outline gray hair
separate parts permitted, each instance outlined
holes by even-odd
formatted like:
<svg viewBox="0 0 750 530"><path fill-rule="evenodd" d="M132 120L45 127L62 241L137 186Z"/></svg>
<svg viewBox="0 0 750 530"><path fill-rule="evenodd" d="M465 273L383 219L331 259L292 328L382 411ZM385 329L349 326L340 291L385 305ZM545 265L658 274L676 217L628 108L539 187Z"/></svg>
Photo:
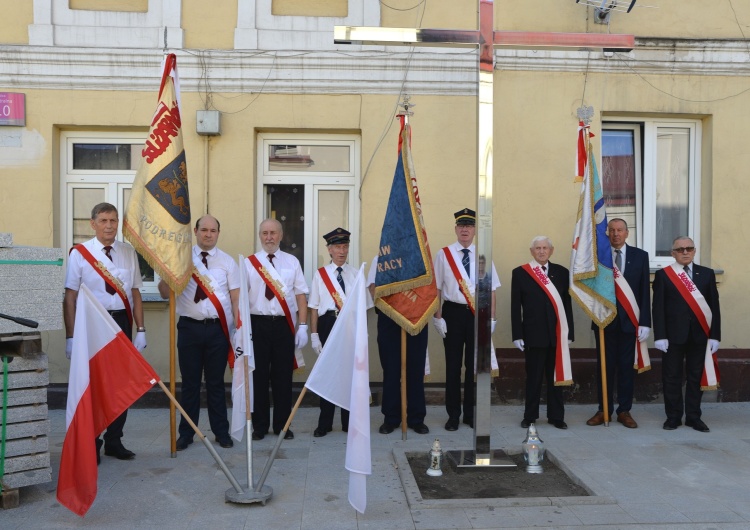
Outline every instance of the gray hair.
<svg viewBox="0 0 750 530"><path fill-rule="evenodd" d="M119 216L117 209L114 205L106 202L102 202L94 206L91 213L91 219L95 220L97 216L101 213L106 213L113 212Z"/></svg>
<svg viewBox="0 0 750 530"><path fill-rule="evenodd" d="M550 238L546 236L542 235L537 235L539 236L536 236L531 240L530 249L533 249L536 243L540 241L545 240L551 249L555 248Z"/></svg>
<svg viewBox="0 0 750 530"><path fill-rule="evenodd" d="M686 235L682 235L684 236L679 236L673 239L672 245L673 245L677 242L676 241L683 239L687 239L690 240L693 245L695 244L692 238Z"/></svg>

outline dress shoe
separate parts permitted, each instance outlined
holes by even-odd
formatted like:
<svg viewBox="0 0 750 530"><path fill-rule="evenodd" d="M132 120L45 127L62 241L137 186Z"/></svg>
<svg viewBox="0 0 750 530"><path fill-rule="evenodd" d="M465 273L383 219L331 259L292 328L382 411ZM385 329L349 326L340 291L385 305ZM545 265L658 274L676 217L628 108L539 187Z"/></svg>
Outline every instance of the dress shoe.
<svg viewBox="0 0 750 530"><path fill-rule="evenodd" d="M186 449L189 445L193 443L193 438L191 437L185 436L181 436L177 439L176 444L176 451L182 451Z"/></svg>
<svg viewBox="0 0 750 530"><path fill-rule="evenodd" d="M346 426L342 426L342 431L346 433L348 433L348 425Z"/></svg>
<svg viewBox="0 0 750 530"><path fill-rule="evenodd" d="M692 420L686 420L684 425L691 427L695 430L701 432L710 432L710 430L706 424L700 419L696 419Z"/></svg>
<svg viewBox="0 0 750 530"><path fill-rule="evenodd" d="M474 426L474 422L473 418L464 418L463 421L463 423L467 425L471 428L475 427Z"/></svg>
<svg viewBox="0 0 750 530"><path fill-rule="evenodd" d="M215 437L215 441L223 448L232 448L234 445L233 441L228 435L225 437Z"/></svg>
<svg viewBox="0 0 750 530"><path fill-rule="evenodd" d="M428 434L429 432L429 428L423 423L419 423L421 424L410 425L409 427L413 430L418 434Z"/></svg>
<svg viewBox="0 0 750 530"><path fill-rule="evenodd" d="M627 428L634 429L638 427L637 423L635 421L632 417L629 411L625 411L618 414L617 421L622 424Z"/></svg>
<svg viewBox="0 0 750 530"><path fill-rule="evenodd" d="M448 431L457 431L459 426L458 420L450 419L446 422L445 426L445 430Z"/></svg>
<svg viewBox="0 0 750 530"><path fill-rule="evenodd" d="M290 440L294 439L294 434L292 430L290 429L291 430L287 430L284 436L284 440Z"/></svg>
<svg viewBox="0 0 750 530"><path fill-rule="evenodd" d="M385 422L380 426L379 430L379 434L388 434L392 433L395 429L396 425L387 424L389 423Z"/></svg>
<svg viewBox="0 0 750 530"><path fill-rule="evenodd" d="M328 432L329 432L333 429L326 429L318 427L314 431L313 436L317 438L326 436Z"/></svg>
<svg viewBox="0 0 750 530"><path fill-rule="evenodd" d="M587 419L586 424L589 426L598 426L604 424L604 415L602 411L598 411L597 413L588 420Z"/></svg>
<svg viewBox="0 0 750 530"><path fill-rule="evenodd" d="M681 420L677 419L668 419L664 422L663 426L663 430L674 430L681 426L682 424Z"/></svg>
<svg viewBox="0 0 750 530"><path fill-rule="evenodd" d="M252 436L252 440L256 441L263 440L265 436L266 433L262 433L258 431L253 431Z"/></svg>
<svg viewBox="0 0 750 530"><path fill-rule="evenodd" d="M98 437L95 441L96 445L96 457L97 465L100 465L101 461L101 457L100 450L103 444L103 441L99 438Z"/></svg>
<svg viewBox="0 0 750 530"><path fill-rule="evenodd" d="M548 423L559 429L563 429L563 430L568 428L567 423L562 420L556 420L548 419Z"/></svg>
<svg viewBox="0 0 750 530"><path fill-rule="evenodd" d="M104 454L107 456L112 456L120 460L131 460L135 457L135 453L126 449L122 444L110 446L104 445Z"/></svg>
<svg viewBox="0 0 750 530"><path fill-rule="evenodd" d="M524 418L520 424L522 428L527 429L530 425L530 424L535 422L528 420Z"/></svg>

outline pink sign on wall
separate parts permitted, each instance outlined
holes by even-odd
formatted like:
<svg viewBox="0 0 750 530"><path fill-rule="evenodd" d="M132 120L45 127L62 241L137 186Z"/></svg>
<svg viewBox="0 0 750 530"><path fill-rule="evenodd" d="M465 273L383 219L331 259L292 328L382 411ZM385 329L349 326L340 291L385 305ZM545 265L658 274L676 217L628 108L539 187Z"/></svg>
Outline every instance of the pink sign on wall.
<svg viewBox="0 0 750 530"><path fill-rule="evenodd" d="M25 94L21 93L16 93L0 92L0 126L4 125L8 126L25 126Z"/></svg>

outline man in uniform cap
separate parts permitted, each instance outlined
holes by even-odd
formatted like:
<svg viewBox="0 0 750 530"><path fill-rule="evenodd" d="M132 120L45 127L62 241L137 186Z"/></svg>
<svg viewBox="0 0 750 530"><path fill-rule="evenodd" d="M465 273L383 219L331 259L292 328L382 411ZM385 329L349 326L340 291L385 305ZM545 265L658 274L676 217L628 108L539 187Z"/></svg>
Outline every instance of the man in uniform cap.
<svg viewBox="0 0 750 530"><path fill-rule="evenodd" d="M308 305L311 315L311 344L314 351L320 354L327 339L346 300L346 290L353 287L356 280L357 270L346 262L348 258L350 239L350 232L340 227L324 235L331 262L314 273ZM321 397L320 402L320 412L318 425L314 432L314 437L322 437L332 430L335 409L335 405ZM343 432L348 432L349 411L341 408L341 419Z"/></svg>
<svg viewBox="0 0 750 530"><path fill-rule="evenodd" d="M458 429L461 412L461 369L463 363L464 369L463 423L473 427L474 418L474 327L476 306L475 299L477 281L476 270L477 257L474 244L476 217L475 210L464 208L454 214L457 241L450 245L441 249L436 255L434 267L438 296L443 301L433 317L433 324L443 339L445 350L446 384L445 400L448 419L445 425L446 430L453 431ZM493 262L491 280L491 332L495 330L495 290L501 285Z"/></svg>

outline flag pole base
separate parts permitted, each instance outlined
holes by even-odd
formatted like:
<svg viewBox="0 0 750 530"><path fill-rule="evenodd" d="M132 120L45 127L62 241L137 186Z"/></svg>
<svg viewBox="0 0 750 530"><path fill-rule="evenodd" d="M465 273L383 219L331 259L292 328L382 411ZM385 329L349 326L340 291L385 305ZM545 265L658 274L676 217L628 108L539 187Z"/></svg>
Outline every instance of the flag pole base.
<svg viewBox="0 0 750 530"><path fill-rule="evenodd" d="M225 493L225 502L244 504L261 503L262 506L265 506L267 501L271 498L273 491L271 487L266 485L262 486L260 491L256 491L243 485L244 492L238 492L233 488L229 488Z"/></svg>

